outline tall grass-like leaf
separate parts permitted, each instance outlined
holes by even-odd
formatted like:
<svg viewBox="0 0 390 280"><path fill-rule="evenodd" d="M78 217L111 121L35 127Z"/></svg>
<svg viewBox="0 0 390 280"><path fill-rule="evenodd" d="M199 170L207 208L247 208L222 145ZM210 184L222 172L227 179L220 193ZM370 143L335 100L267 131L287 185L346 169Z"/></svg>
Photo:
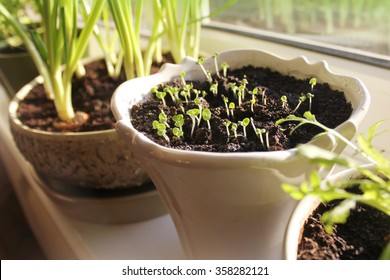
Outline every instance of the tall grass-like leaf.
<svg viewBox="0 0 390 280"><path fill-rule="evenodd" d="M56 109L59 118L64 121L71 121L75 114L73 108L71 97L72 89L72 78L76 71L80 60L87 46L95 24L99 18L105 1L94 1L89 15L86 19L79 35L77 27L78 21L78 0L48 0L46 1L36 1L37 9L42 19L41 23L44 30L42 39L40 39L33 33L29 33L27 28L10 15L6 8L0 2L0 13L6 20L8 24L12 26L21 38L44 81L44 86L49 98L53 99Z"/></svg>

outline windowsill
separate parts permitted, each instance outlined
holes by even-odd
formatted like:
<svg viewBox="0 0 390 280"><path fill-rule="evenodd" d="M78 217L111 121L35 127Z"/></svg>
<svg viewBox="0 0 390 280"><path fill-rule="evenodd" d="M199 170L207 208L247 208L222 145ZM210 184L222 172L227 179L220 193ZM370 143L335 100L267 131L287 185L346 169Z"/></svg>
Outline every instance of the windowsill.
<svg viewBox="0 0 390 280"><path fill-rule="evenodd" d="M10 178L30 224L42 248L49 259L180 259L184 258L175 229L169 215L139 223L116 225L110 224L104 225L81 222L72 218L65 216L43 192L32 176L28 166L14 145L8 126L7 115L7 99L3 90L0 86L1 120L0 118L1 140L0 155L6 166ZM261 40L204 28L202 33L203 35L201 48L203 52L208 53L220 52L227 49L240 48L259 48L286 58L291 58L303 55L312 63L323 60L327 61L331 70L335 72L353 76L360 79L367 87L372 96L371 108L359 128L359 132L366 132L368 128L373 122L390 117L389 111L387 107L390 102L390 94L387 89L390 88L390 70L332 56ZM387 135L383 135L376 140L377 146L389 153L390 147ZM386 128L390 127L387 123Z"/></svg>

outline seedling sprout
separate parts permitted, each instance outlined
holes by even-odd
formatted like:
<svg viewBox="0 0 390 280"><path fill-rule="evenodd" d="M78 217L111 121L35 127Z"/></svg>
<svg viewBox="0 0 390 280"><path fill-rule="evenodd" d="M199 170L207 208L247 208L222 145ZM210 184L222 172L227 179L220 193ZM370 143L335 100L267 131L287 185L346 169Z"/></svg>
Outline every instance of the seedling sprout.
<svg viewBox="0 0 390 280"><path fill-rule="evenodd" d="M243 127L243 130L244 136L245 138L247 137L246 128L249 124L250 123L250 119L248 118L244 118L243 120L238 123Z"/></svg>
<svg viewBox="0 0 390 280"><path fill-rule="evenodd" d="M180 75L181 80L183 85L187 85L186 84L185 78L184 78L186 73L184 72L186 71L182 71Z"/></svg>
<svg viewBox="0 0 390 280"><path fill-rule="evenodd" d="M204 65L204 58L202 57L200 57L197 62L197 63L201 68L206 77L207 81L210 83L212 83L212 78L210 72L209 72L205 69L203 63Z"/></svg>
<svg viewBox="0 0 390 280"><path fill-rule="evenodd" d="M215 69L217 77L220 78L220 76L219 72L217 59L219 55L219 53L214 53L212 57L213 57Z"/></svg>
<svg viewBox="0 0 390 280"><path fill-rule="evenodd" d="M234 112L235 106L234 102L230 102L229 105L230 114L232 115L232 118L234 118Z"/></svg>
<svg viewBox="0 0 390 280"><path fill-rule="evenodd" d="M214 94L215 98L218 94L218 82L216 82L210 85L210 91Z"/></svg>
<svg viewBox="0 0 390 280"><path fill-rule="evenodd" d="M153 87L155 88L152 88L152 92L155 93L157 98L161 100L162 100L164 108L166 106L165 95L166 97L166 92L164 91L159 91L157 87Z"/></svg>
<svg viewBox="0 0 390 280"><path fill-rule="evenodd" d="M309 80L309 84L311 85L311 92L307 93L307 98L309 98L309 110L311 113L312 105L312 100L314 97L314 92L313 94L314 86L315 86L317 81L314 77Z"/></svg>
<svg viewBox="0 0 390 280"><path fill-rule="evenodd" d="M192 120L192 126L191 133L191 137L193 137L194 129L195 131L196 121L199 118L197 117L200 113L200 110L195 108L196 109L191 109L186 112L186 114L190 116Z"/></svg>
<svg viewBox="0 0 390 280"><path fill-rule="evenodd" d="M222 94L223 101L226 109L227 117L229 117L229 111L228 102L229 102L228 98L223 95Z"/></svg>
<svg viewBox="0 0 390 280"><path fill-rule="evenodd" d="M312 107L312 100L314 96L313 94L309 92L308 94L307 92L307 97L309 100L309 110L311 113Z"/></svg>
<svg viewBox="0 0 390 280"><path fill-rule="evenodd" d="M266 103L266 89L262 89L260 95L261 93L262 99L261 103L264 105L266 105L267 101Z"/></svg>
<svg viewBox="0 0 390 280"><path fill-rule="evenodd" d="M287 106L287 104L288 100L286 95L284 95L280 98L282 102L282 108L284 108L284 110Z"/></svg>
<svg viewBox="0 0 390 280"><path fill-rule="evenodd" d="M159 115L159 122L164 124L166 127L170 127L168 123L167 122L167 117L165 113L163 112L162 111Z"/></svg>
<svg viewBox="0 0 390 280"><path fill-rule="evenodd" d="M264 141L263 134L267 132L265 131L267 130L258 128L256 129L255 130L256 135L258 135L258 136L263 147L263 148L268 150L269 148L268 141L267 139L266 144ZM268 140L268 137L267 138Z"/></svg>
<svg viewBox="0 0 390 280"><path fill-rule="evenodd" d="M173 116L172 119L174 122L175 127L178 127L181 131L182 129L183 124L184 126L184 119L183 114L180 114Z"/></svg>
<svg viewBox="0 0 390 280"><path fill-rule="evenodd" d="M226 128L227 134L228 140L230 136L230 134L229 127L231 123L228 119L227 121L226 121L223 123Z"/></svg>
<svg viewBox="0 0 390 280"><path fill-rule="evenodd" d="M249 93L253 96L252 97L250 101L251 105L251 109L252 113L254 111L253 107L256 101L255 97L258 93L258 88L256 87Z"/></svg>
<svg viewBox="0 0 390 280"><path fill-rule="evenodd" d="M154 129L156 129L159 136L164 137L164 139L168 142L170 142L169 138L166 134L166 128L165 124L160 122L156 120L152 123Z"/></svg>
<svg viewBox="0 0 390 280"><path fill-rule="evenodd" d="M245 99L245 95L246 85L248 84L248 80L244 77L241 82L242 83L240 87L242 91L242 98Z"/></svg>
<svg viewBox="0 0 390 280"><path fill-rule="evenodd" d="M223 76L226 77L227 77L227 70L229 67L228 63L227 62L223 62L221 65L223 73Z"/></svg>
<svg viewBox="0 0 390 280"><path fill-rule="evenodd" d="M237 139L237 132L238 124L234 123L231 123L231 130L233 131L235 139L236 137Z"/></svg>
<svg viewBox="0 0 390 280"><path fill-rule="evenodd" d="M233 93L235 98L239 98L237 97L237 93L238 87L236 85L236 83L228 83L228 87L232 90Z"/></svg>
<svg viewBox="0 0 390 280"><path fill-rule="evenodd" d="M302 92L297 105L293 111L293 113L295 113L303 102L308 98L306 97Z"/></svg>
<svg viewBox="0 0 390 280"><path fill-rule="evenodd" d="M314 85L315 86L317 82L316 77L315 79L314 77L310 79L309 83L311 86L311 91L315 90L314 89Z"/></svg>
<svg viewBox="0 0 390 280"><path fill-rule="evenodd" d="M211 112L209 108L205 108L202 112L202 118L207 122L208 128L211 132L210 118L211 120Z"/></svg>

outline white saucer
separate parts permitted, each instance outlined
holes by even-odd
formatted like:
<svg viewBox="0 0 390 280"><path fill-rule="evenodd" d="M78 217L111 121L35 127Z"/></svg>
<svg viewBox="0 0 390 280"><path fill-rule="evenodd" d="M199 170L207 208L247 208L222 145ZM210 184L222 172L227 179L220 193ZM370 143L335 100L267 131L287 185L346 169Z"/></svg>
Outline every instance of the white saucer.
<svg viewBox="0 0 390 280"><path fill-rule="evenodd" d="M86 222L104 224L114 224L133 223L151 219L166 214L167 210L161 200L157 191L151 183L136 190L132 189L105 190L67 186L57 181L56 182L50 181L38 175L32 167L30 167L32 176L45 193L62 212L71 217Z"/></svg>

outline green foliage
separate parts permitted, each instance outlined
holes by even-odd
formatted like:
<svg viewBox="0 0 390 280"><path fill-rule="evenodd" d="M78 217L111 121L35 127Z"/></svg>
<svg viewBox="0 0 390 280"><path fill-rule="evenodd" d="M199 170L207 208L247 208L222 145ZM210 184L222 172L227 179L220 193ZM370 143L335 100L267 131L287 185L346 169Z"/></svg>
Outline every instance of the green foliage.
<svg viewBox="0 0 390 280"><path fill-rule="evenodd" d="M37 7L37 11L41 18L41 25L44 31L41 36L34 32L29 32L29 29L9 12L1 2L0 5L0 16L5 20L6 24L13 28L17 35L21 38L35 65L44 80L45 89L49 98L53 99L57 112L59 118L65 121L71 121L75 115L72 104L71 93L72 79L77 70L80 65L79 62L87 47L91 35L94 29L95 24L99 18L104 6L104 1L94 1L87 18L85 18L82 30L79 33L78 26L79 0L73 0L66 1L58 0L48 0L43 2L36 1Z"/></svg>
<svg viewBox="0 0 390 280"><path fill-rule="evenodd" d="M225 77L227 77L227 70L229 67L228 63L227 62L223 62L221 65L222 70L224 78Z"/></svg>
<svg viewBox="0 0 390 280"><path fill-rule="evenodd" d="M287 104L288 100L286 95L283 95L281 98L282 104L282 108L286 108L287 106Z"/></svg>
<svg viewBox="0 0 390 280"><path fill-rule="evenodd" d="M162 100L164 108L166 105L165 97L166 95L166 91L158 91L158 88L156 87L152 89L152 93L153 92L155 93L157 98L161 100Z"/></svg>
<svg viewBox="0 0 390 280"><path fill-rule="evenodd" d="M350 210L354 208L357 202L373 207L390 216L390 160L386 157L372 145L377 129L384 121L381 121L374 124L370 127L366 136L362 134L357 136L357 145L346 139L334 129L327 128L316 121L314 116L307 112L305 118L300 118L291 116L286 119L279 122L280 123L287 121L296 121L301 125L309 123L316 125L343 142L370 164L361 166L361 162L353 158L348 158L317 147L309 144L299 146L296 153L309 159L311 163L316 164L320 167L329 167L334 165L345 168L351 168L355 170L358 176L351 179L340 180L333 182L327 181L325 185L321 185L321 180L316 170L312 173L308 182L304 182L297 186L284 183L282 186L283 190L290 194L294 199L301 199L307 195L313 195L319 198L321 201L326 203L335 200L341 200L340 204L322 215L322 221L325 225L327 231L331 232L333 223L345 223L350 213ZM351 186L359 186L361 193L351 192ZM389 258L389 244L381 257Z"/></svg>
<svg viewBox="0 0 390 280"><path fill-rule="evenodd" d="M294 114L299 108L302 103L307 99L306 94L305 96L302 92L297 105L294 109L293 112Z"/></svg>
<svg viewBox="0 0 390 280"><path fill-rule="evenodd" d="M9 0L5 1L2 1L2 4L12 17L16 19L26 27L24 28L32 29L38 21L29 15L35 13L36 13L36 9L35 2L30 0ZM7 23L7 19L0 14L0 48L7 47L17 48L23 46L23 40L18 34L12 26Z"/></svg>
<svg viewBox="0 0 390 280"><path fill-rule="evenodd" d="M197 63L199 65L207 80L208 81L211 83L212 83L212 77L210 72L206 70L203 64L204 64L204 59L203 57L199 57Z"/></svg>
<svg viewBox="0 0 390 280"><path fill-rule="evenodd" d="M165 124L160 122L156 120L152 123L153 128L157 130L157 134L162 137L168 142L170 141L168 136L167 135L166 125Z"/></svg>
<svg viewBox="0 0 390 280"><path fill-rule="evenodd" d="M250 122L250 119L249 118L245 118L241 121L239 121L239 126L240 124L243 128L244 137L245 137L246 139L247 135L246 129Z"/></svg>
<svg viewBox="0 0 390 280"><path fill-rule="evenodd" d="M195 109L191 109L186 112L186 114L190 116L192 120L192 126L191 133L191 137L193 137L193 135L196 125L197 122L196 121L200 113L200 109L194 108Z"/></svg>

